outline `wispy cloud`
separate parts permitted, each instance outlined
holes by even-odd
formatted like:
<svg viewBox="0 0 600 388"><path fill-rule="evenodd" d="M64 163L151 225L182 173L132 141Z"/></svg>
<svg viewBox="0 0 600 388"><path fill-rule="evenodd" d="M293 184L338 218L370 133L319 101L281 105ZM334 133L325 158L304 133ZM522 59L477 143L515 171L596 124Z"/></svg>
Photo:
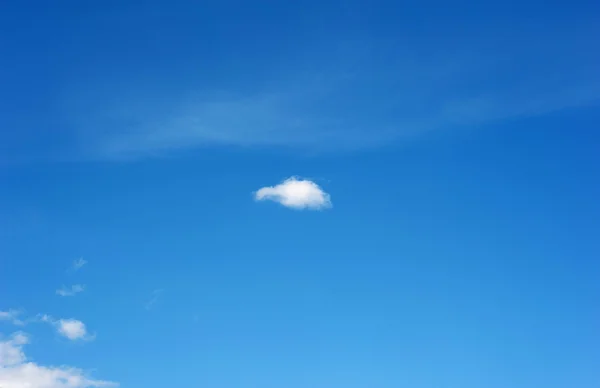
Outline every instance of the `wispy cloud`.
<svg viewBox="0 0 600 388"><path fill-rule="evenodd" d="M498 53L466 53L459 51L451 55L445 50L433 54L430 60L408 56L392 58L388 63L358 63L346 77L341 78L334 73L314 75L319 81L307 82L291 72L286 81L268 89L252 93L218 93L204 92L199 98L192 90L170 100L160 110L150 98L142 100L133 93L123 101L105 101L103 115L87 111L79 123L79 135L86 153L100 158L117 159L153 156L209 145L229 145L249 147L283 147L318 151L347 150L382 145L431 131L467 127L478 127L491 122L546 114L557 110L597 103L600 98L600 77L589 70L595 59L575 52L573 47L556 45L553 51L532 47L532 54L501 46ZM532 63L539 64L540 68L531 69ZM555 60L562 54L562 62Z"/></svg>
<svg viewBox="0 0 600 388"><path fill-rule="evenodd" d="M14 333L11 337L0 341L0 387L5 388L18 388L22 387L41 388L88 388L115 387L119 385L113 382L91 379L85 371L77 368L66 366L62 366L58 367L41 365L28 359L23 348L30 342L29 336L23 333Z"/></svg>
<svg viewBox="0 0 600 388"><path fill-rule="evenodd" d="M453 129L457 127L480 127L489 122L546 114L557 110L597 103L600 97L600 60L591 37L599 35L596 23L571 21L558 25L550 25L534 29L528 24L516 25L509 31L488 28L478 34L481 25L465 26L465 35L425 37L407 30L401 41L384 36L357 36L355 40L335 35L325 37L327 49L311 40L285 53L287 61L274 63L264 58L274 53L253 53L266 67L257 75L242 66L236 69L240 83L230 83L223 73L207 87L201 82L170 84L171 74L165 73L153 83L132 73L100 74L92 79L76 80L65 85L61 116L69 130L64 136L70 145L78 149L80 157L117 160L158 156L208 146L277 147L315 151L344 150L378 146L435 130ZM177 81L199 78L196 73L177 74ZM214 61L233 59L225 55ZM436 32L443 35L443 28Z"/></svg>
<svg viewBox="0 0 600 388"><path fill-rule="evenodd" d="M22 121L17 130L0 131L0 141L15 159L52 158L119 160L152 157L210 146L273 147L314 152L348 150L385 145L432 131L465 128L483 128L491 122L545 114L567 108L597 104L600 98L600 59L594 37L600 35L597 20L583 9L558 20L556 10L541 9L530 19L511 13L495 13L453 24L437 23L427 17L427 34L423 24L406 15L409 23L398 22L393 30L374 28L378 18L359 21L351 35L332 27L317 40L300 38L289 46L260 45L259 50L229 50L213 51L209 62L198 54L197 42L172 31L154 42L119 71L110 71L115 47L96 47L102 61L80 65L94 72L66 71L53 74L62 94L50 96L45 109L32 122L22 109L2 123L9 128ZM131 30L138 34L151 33L156 26L145 22ZM98 22L110 24L119 11L114 14L95 16L91 26ZM40 132L43 124L51 121L60 124L61 131ZM232 37L219 42L219 47L238 47L239 40ZM453 7L456 16L472 15L472 10ZM42 145L34 141L41 133L51 141ZM182 32L194 27L190 25L176 30ZM173 55L155 55L168 52Z"/></svg>
<svg viewBox="0 0 600 388"><path fill-rule="evenodd" d="M152 292L150 299L143 305L146 310L150 310L155 307L156 304L161 300L164 290L162 289L157 289Z"/></svg>
<svg viewBox="0 0 600 388"><path fill-rule="evenodd" d="M25 325L26 321L19 318L22 314L22 310L11 309L7 311L0 311L0 321L5 321L10 323L14 325L21 326Z"/></svg>
<svg viewBox="0 0 600 388"><path fill-rule="evenodd" d="M80 284L77 284L73 285L69 288L63 285L60 289L56 290L56 294L63 297L74 296L79 293L83 292L86 288L82 285Z"/></svg>
<svg viewBox="0 0 600 388"><path fill-rule="evenodd" d="M81 258L74 260L71 267L71 270L76 271L80 270L83 266L87 264L87 261L82 258Z"/></svg>
<svg viewBox="0 0 600 388"><path fill-rule="evenodd" d="M48 324L55 328L58 334L72 340L85 340L87 341L95 339L95 334L90 334L87 329L87 327L82 321L75 319L58 319L46 314L41 314L31 317L21 318L22 314L21 310L12 309L7 311L0 311L0 321L6 321L19 326L24 326L31 323L43 323Z"/></svg>
<svg viewBox="0 0 600 388"><path fill-rule="evenodd" d="M318 210L328 208L332 206L330 195L324 191L322 188L313 181L291 177L279 184L274 186L263 187L254 193L255 200L259 201L263 201L267 200L276 202L286 207L297 209L305 209Z"/></svg>

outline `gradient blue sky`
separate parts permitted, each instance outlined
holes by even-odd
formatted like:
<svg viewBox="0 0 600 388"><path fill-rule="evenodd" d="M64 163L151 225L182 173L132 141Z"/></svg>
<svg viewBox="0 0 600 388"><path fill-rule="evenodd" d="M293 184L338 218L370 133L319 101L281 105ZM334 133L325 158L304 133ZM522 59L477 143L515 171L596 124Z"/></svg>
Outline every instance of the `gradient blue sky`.
<svg viewBox="0 0 600 388"><path fill-rule="evenodd" d="M132 388L198 387L317 388L597 388L600 384L600 109L600 6L591 2L518 2L252 1L21 1L2 1L0 15L0 384L37 380L43 371L56 372L44 388L88 387L98 378ZM330 195L333 207L318 211L289 209L276 203L253 201L253 192L294 175L311 179ZM68 387L56 381L57 372L90 378ZM29 375L22 370L26 358L34 363ZM85 323L85 332L78 331L67 322ZM62 364L82 369L55 369Z"/></svg>

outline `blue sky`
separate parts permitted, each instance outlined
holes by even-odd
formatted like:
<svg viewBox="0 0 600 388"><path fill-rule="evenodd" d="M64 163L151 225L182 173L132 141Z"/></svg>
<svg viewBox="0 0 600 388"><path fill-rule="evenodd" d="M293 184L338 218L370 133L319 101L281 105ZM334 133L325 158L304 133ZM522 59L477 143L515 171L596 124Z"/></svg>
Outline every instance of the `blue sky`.
<svg viewBox="0 0 600 388"><path fill-rule="evenodd" d="M597 49L600 8L592 2L446 3L439 1L414 2L354 1L247 2L125 1L80 2L7 1L0 5L0 369L0 387L64 388L105 387L232 387L589 388L600 385L600 315L597 308L600 291L600 152L600 56Z"/></svg>

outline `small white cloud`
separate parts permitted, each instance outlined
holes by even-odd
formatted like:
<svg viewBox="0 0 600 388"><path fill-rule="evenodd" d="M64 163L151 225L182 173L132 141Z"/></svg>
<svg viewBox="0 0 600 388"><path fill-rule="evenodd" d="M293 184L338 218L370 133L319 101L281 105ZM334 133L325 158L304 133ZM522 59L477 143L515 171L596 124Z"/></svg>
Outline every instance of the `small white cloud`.
<svg viewBox="0 0 600 388"><path fill-rule="evenodd" d="M84 286L79 284L76 284L68 288L63 285L60 289L56 290L56 294L60 296L66 297L67 296L73 296L84 291L85 287Z"/></svg>
<svg viewBox="0 0 600 388"><path fill-rule="evenodd" d="M73 270L76 271L80 269L85 265L87 264L87 261L82 258L79 258L73 262L72 267Z"/></svg>
<svg viewBox="0 0 600 388"><path fill-rule="evenodd" d="M309 180L299 179L295 177L291 177L276 186L264 187L255 192L254 196L257 201L271 200L289 208L300 209L307 209L318 210L328 208L332 206L330 195L324 191L315 183Z"/></svg>
<svg viewBox="0 0 600 388"><path fill-rule="evenodd" d="M82 321L75 319L55 319L48 315L44 314L38 316L39 321L43 322L48 323L54 326L59 334L65 337L70 340L93 340L95 336L88 333L86 325Z"/></svg>
<svg viewBox="0 0 600 388"><path fill-rule="evenodd" d="M15 325L21 326L25 324L25 322L18 317L23 313L19 310L11 309L7 311L0 311L0 321L6 321L11 323Z"/></svg>
<svg viewBox="0 0 600 388"><path fill-rule="evenodd" d="M23 347L29 343L29 338L24 333L16 333L9 340L0 341L0 388L88 388L115 387L119 385L113 382L96 380L90 378L80 369L64 366L59 367L47 366L43 366L31 361L26 357Z"/></svg>
<svg viewBox="0 0 600 388"><path fill-rule="evenodd" d="M61 319L57 321L57 329L60 334L69 339L72 340L91 339L91 336L88 335L87 329L84 323L78 320L74 319Z"/></svg>

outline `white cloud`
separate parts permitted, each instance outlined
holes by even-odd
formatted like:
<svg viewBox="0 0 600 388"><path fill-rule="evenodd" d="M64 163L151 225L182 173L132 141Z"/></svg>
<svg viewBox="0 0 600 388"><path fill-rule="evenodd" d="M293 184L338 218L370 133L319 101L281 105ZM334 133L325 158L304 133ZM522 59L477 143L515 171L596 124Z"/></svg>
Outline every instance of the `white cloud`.
<svg viewBox="0 0 600 388"><path fill-rule="evenodd" d="M8 340L0 341L0 387L5 388L84 388L117 387L118 383L90 379L81 369L65 366L58 367L48 366L43 366L29 360L26 356L23 349L24 345L29 344L29 338L24 334L20 333L16 333Z"/></svg>
<svg viewBox="0 0 600 388"><path fill-rule="evenodd" d="M25 324L24 320L19 319L20 314L21 316L21 311L19 310L11 309L7 311L0 311L0 321L7 321L15 325L21 326Z"/></svg>
<svg viewBox="0 0 600 388"><path fill-rule="evenodd" d="M79 284L76 284L68 288L63 285L60 289L56 290L56 294L60 296L66 297L67 296L72 296L76 295L76 294L84 291L84 286Z"/></svg>
<svg viewBox="0 0 600 388"><path fill-rule="evenodd" d="M48 323L54 326L59 334L71 340L93 340L95 336L88 333L86 325L82 321L75 319L55 319L48 315L45 314L38 316L40 321Z"/></svg>
<svg viewBox="0 0 600 388"><path fill-rule="evenodd" d="M0 367L7 365L12 365L16 364L21 363L25 360L25 356L22 351L21 346L28 343L28 337L21 333L15 333L10 340L0 342Z"/></svg>
<svg viewBox="0 0 600 388"><path fill-rule="evenodd" d="M71 340L89 339L90 337L88 334L87 329L84 323L78 320L72 319L61 319L57 321L57 329L60 334Z"/></svg>
<svg viewBox="0 0 600 388"><path fill-rule="evenodd" d="M75 259L72 265L72 269L75 271L76 271L80 269L85 265L87 264L87 261L82 258L80 258L76 260Z"/></svg>
<svg viewBox="0 0 600 388"><path fill-rule="evenodd" d="M317 210L327 208L332 206L329 194L325 192L315 183L309 180L299 179L295 177L291 177L276 186L264 187L255 192L255 200L259 201L268 200L277 202L286 207L297 209L310 209Z"/></svg>

